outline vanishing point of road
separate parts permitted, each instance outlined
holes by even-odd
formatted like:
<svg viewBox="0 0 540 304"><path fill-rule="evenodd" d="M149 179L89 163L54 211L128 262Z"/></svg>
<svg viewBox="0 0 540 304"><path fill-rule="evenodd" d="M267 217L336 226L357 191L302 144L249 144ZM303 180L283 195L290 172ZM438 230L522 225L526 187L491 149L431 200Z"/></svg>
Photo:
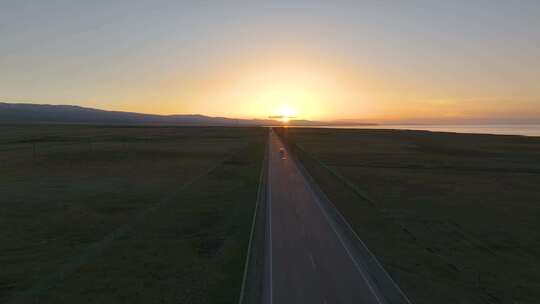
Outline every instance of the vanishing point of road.
<svg viewBox="0 0 540 304"><path fill-rule="evenodd" d="M294 158L290 157L278 136L271 131L269 141L267 196L267 219L265 253L265 268L263 282L263 303L268 304L328 303L355 303L378 304L388 303L382 290L376 284L362 261L334 221L325 209L322 198L316 193L300 169ZM280 153L280 149L284 149L286 153Z"/></svg>

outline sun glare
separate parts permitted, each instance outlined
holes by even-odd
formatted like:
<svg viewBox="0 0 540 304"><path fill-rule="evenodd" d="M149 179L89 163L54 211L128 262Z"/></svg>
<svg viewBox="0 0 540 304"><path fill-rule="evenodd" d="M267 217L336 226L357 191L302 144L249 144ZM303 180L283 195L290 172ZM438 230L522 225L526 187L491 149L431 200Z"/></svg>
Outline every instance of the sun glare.
<svg viewBox="0 0 540 304"><path fill-rule="evenodd" d="M334 71L332 67L319 63L315 60L307 62L288 60L268 60L264 63L258 60L245 63L241 62L233 66L227 66L220 70L212 77L196 86L207 88L212 87L213 89L200 90L196 87L193 91L206 92L201 96L194 95L189 98L199 100L199 105L213 105L203 112L213 115L222 115L246 118L269 118L286 122L294 119L317 120L325 118L331 113L339 111L340 107L329 108L331 101L333 105L341 104L345 101L350 99L349 78L344 77L348 75Z"/></svg>
<svg viewBox="0 0 540 304"><path fill-rule="evenodd" d="M287 122L291 119L296 117L297 113L297 110L287 105L285 105L278 109L278 112L281 117L282 115L282 121Z"/></svg>

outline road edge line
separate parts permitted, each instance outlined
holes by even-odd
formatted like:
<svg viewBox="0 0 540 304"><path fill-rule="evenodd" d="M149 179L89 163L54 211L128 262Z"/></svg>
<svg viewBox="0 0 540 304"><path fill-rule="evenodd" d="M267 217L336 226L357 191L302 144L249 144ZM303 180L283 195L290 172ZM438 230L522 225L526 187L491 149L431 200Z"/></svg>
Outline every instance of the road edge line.
<svg viewBox="0 0 540 304"><path fill-rule="evenodd" d="M317 190L313 189L316 192L323 196L326 203L324 204L327 208L331 208L339 218L339 220L344 226L343 228L352 233L356 241L374 262L377 267L393 285L405 301L406 304L411 304L413 303L389 274L376 257L369 249L336 206L328 197L324 191L318 186L318 184L306 168L305 168L300 159L295 153L290 153L291 156L295 158L297 166L305 177L309 184L317 186ZM337 174L318 159L306 151L296 143L291 143L288 141L282 139L280 134L279 137L282 143L287 147L289 151L292 151L296 148L306 154L327 171L350 188L358 195L369 203L373 202L364 195L346 179Z"/></svg>
<svg viewBox="0 0 540 304"><path fill-rule="evenodd" d="M251 250L253 243L254 234L259 207L260 204L263 186L262 185L264 181L264 176L266 173L267 166L265 165L268 160L268 141L266 142L264 156L262 161L258 187L256 204L254 209L250 234L244 267L242 283L238 303L242 304L244 300L245 294L246 283L248 274L249 263L251 260Z"/></svg>
<svg viewBox="0 0 540 304"><path fill-rule="evenodd" d="M322 189L319 189L325 200L330 203L330 208L332 208L341 221L345 226L348 231L352 232L357 241L368 254L382 272L398 291L407 303L409 304L413 303L411 301L399 286L394 280L372 252L362 240L345 217L327 196ZM353 187L350 181L335 172L324 164L318 159L313 156L306 151L301 148L296 144L294 144L295 146L315 160L321 166L328 171L337 178L343 182L355 192L362 198L369 201L370 200L357 191L356 187ZM305 168L303 164L299 163L302 168L303 173L309 176L309 180L313 183L317 184L314 179Z"/></svg>
<svg viewBox="0 0 540 304"><path fill-rule="evenodd" d="M336 226L339 223L332 219L330 214L328 214L327 208L323 207L323 203L317 192L314 188L315 185L312 182L311 176L308 177L306 170L300 162L299 158L289 152L288 154L292 156L293 164L301 175L306 186L314 200L317 206L321 212L343 248L358 272L365 282L378 304L383 304L383 302L379 294L382 292L379 286L374 282L369 273L369 269L364 269L351 251L352 250L345 240L345 236L339 230ZM280 137L279 140L284 147L283 141ZM291 148L287 146L287 151ZM384 303L388 303L385 299Z"/></svg>

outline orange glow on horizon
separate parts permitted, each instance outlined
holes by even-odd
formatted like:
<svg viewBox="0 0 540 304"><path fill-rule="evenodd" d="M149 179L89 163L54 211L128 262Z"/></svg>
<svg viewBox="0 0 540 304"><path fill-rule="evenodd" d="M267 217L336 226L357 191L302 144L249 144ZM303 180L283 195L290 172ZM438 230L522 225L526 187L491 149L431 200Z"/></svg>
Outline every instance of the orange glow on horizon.
<svg viewBox="0 0 540 304"><path fill-rule="evenodd" d="M173 98L180 103L190 105L181 112L190 113L198 113L214 116L223 116L243 118L266 118L270 116L285 116L311 120L329 120L335 117L339 118L350 114L350 102L355 101L362 101L367 99L360 90L362 86L354 74L322 60L309 60L305 58L298 59L291 55L290 59L277 58L230 61L209 71L201 71L199 75L194 75L190 78L177 78L169 81L165 86L170 87L179 84L183 84L182 90ZM361 114L369 108L367 104L355 112Z"/></svg>
<svg viewBox="0 0 540 304"><path fill-rule="evenodd" d="M167 115L176 114L196 114L243 119L266 119L270 116L322 121L391 123L432 121L436 123L490 121L536 122L540 120L540 64L538 46L540 31L540 1L521 1L519 5L509 1L491 1L490 6L483 3L412 4L404 1L390 5L347 0L337 5L323 1L268 1L263 4L220 1L206 5L173 1L126 6L116 1L87 1L69 6L38 1L30 7L21 1L12 1L8 9L0 10L8 30L0 31L3 42L0 79L1 101L40 104L65 104L108 110ZM460 26L449 26L449 21L459 15ZM292 109L293 114L283 116L283 106ZM504 17L511 26L499 21ZM26 16L22 28L20 16Z"/></svg>
<svg viewBox="0 0 540 304"><path fill-rule="evenodd" d="M418 90L415 82L400 75L384 75L367 67L363 70L350 67L346 63L322 56L296 56L292 53L287 57L275 55L269 56L260 55L246 56L240 55L235 59L228 59L221 62L209 64L207 69L198 69L193 73L175 75L160 83L159 87L137 96L121 96L126 102L126 107L118 107L113 110L122 110L161 114L198 114L249 119L266 119L270 116L281 116L283 122L287 122L292 118L310 120L337 120L344 119L380 123L404 120L414 121L424 119L467 119L471 117L484 117L507 114L514 104L505 100L456 94L450 98L433 88ZM521 106L524 114L540 114L538 108L524 108L528 102L524 101Z"/></svg>

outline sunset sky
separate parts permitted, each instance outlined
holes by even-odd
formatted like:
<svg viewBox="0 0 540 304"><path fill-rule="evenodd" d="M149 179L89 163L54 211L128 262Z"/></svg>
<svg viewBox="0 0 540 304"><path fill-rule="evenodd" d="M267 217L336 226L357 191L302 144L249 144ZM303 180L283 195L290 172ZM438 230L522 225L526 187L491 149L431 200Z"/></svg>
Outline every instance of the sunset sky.
<svg viewBox="0 0 540 304"><path fill-rule="evenodd" d="M354 119L377 122L406 122L527 121L540 118L540 0L497 1L493 0L461 1L171 1L0 1L0 101L82 105L104 109L166 114L193 113L244 118L265 118L271 115L288 114L303 119Z"/></svg>

